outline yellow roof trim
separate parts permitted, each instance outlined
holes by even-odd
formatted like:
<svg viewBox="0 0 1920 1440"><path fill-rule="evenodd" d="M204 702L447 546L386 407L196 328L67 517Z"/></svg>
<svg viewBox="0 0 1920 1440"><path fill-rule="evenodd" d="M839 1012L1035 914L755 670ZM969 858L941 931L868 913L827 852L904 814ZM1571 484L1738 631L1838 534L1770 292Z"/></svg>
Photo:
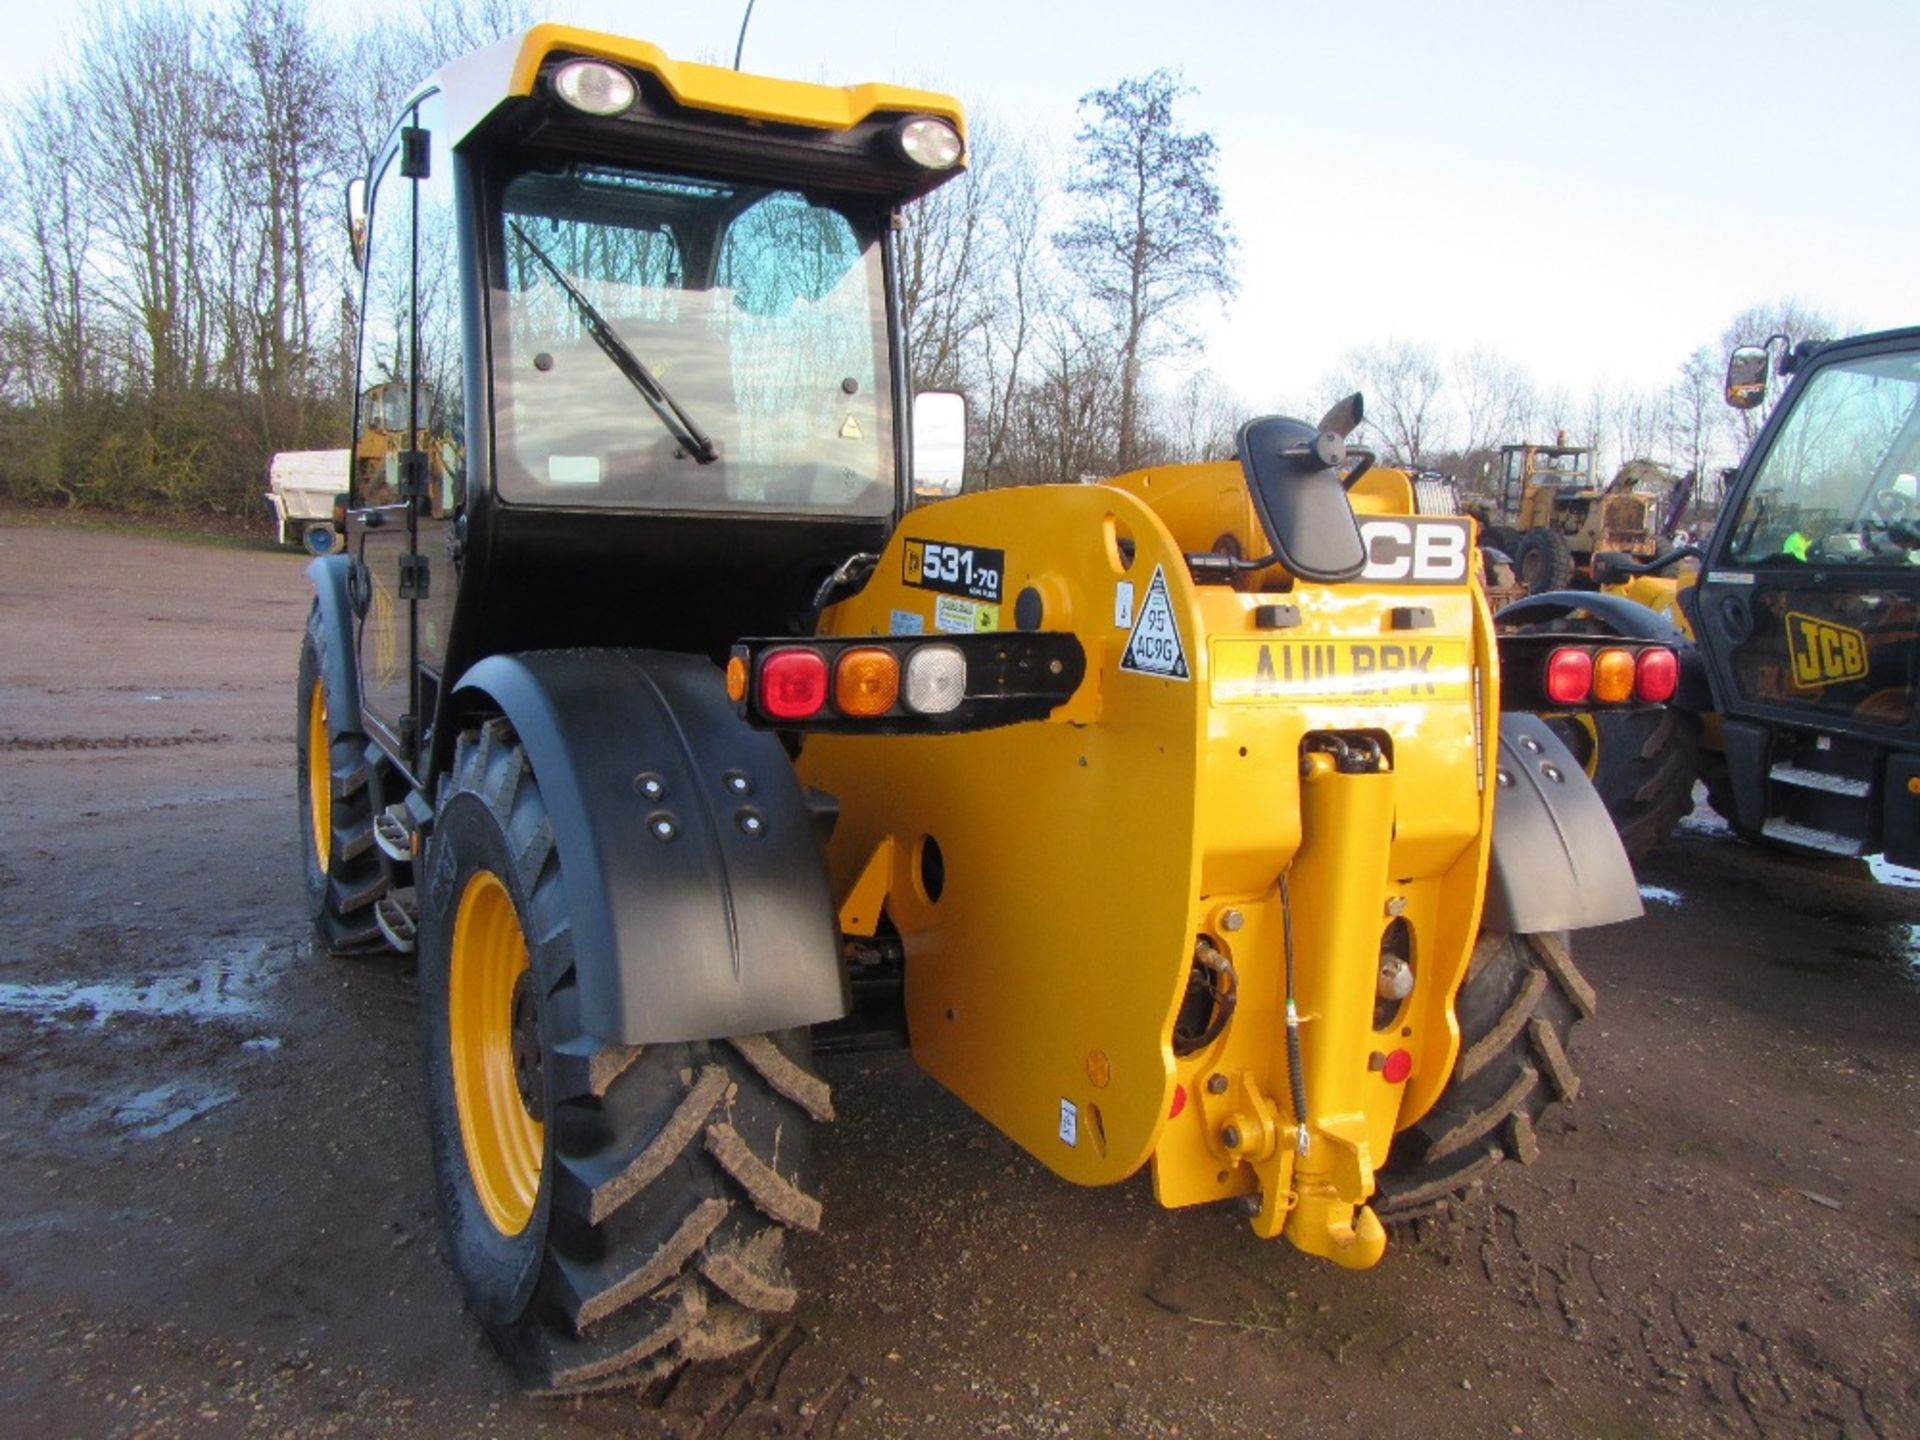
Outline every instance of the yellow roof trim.
<svg viewBox="0 0 1920 1440"><path fill-rule="evenodd" d="M553 52L564 51L607 59L656 75L679 104L691 108L835 131L847 130L879 111L932 114L949 120L964 132L964 115L958 100L943 94L884 84L837 87L760 76L709 65L673 60L654 44L561 24L540 24L522 37L507 88L507 96L531 94L541 65Z"/></svg>

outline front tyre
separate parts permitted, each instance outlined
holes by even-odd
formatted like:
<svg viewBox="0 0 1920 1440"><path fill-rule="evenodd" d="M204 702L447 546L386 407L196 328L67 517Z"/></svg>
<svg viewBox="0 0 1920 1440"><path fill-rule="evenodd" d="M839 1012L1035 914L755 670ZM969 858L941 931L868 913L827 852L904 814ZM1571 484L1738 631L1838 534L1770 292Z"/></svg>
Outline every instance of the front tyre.
<svg viewBox="0 0 1920 1440"><path fill-rule="evenodd" d="M460 737L426 858L420 929L421 1006L431 1134L448 1248L470 1307L531 1390L567 1394L645 1383L689 1361L726 1357L758 1341L763 1316L793 1307L783 1251L788 1230L817 1228L821 1207L810 1191L810 1127L833 1116L827 1085L811 1071L805 1031L636 1047L600 1043L582 1014L564 877L550 819L526 756L502 719Z"/></svg>
<svg viewBox="0 0 1920 1440"><path fill-rule="evenodd" d="M1380 1169L1376 1211L1383 1220L1401 1218L1463 1192L1506 1158L1530 1164L1537 1155L1536 1121L1552 1102L1572 1103L1582 1085L1568 1055L1567 1042L1575 1024L1595 1013L1595 992L1573 963L1565 933L1508 935L1482 933L1455 1001L1462 1048L1449 1084L1426 1116L1395 1138L1387 1164Z"/></svg>

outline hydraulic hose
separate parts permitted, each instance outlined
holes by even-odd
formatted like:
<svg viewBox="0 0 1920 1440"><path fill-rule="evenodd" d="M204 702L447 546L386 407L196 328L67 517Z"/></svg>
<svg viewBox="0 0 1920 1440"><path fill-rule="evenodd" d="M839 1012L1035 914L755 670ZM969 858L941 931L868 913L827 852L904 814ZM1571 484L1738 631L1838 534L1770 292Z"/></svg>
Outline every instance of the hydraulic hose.
<svg viewBox="0 0 1920 1440"><path fill-rule="evenodd" d="M1283 871L1278 880L1282 908L1285 996L1285 1030L1290 1099L1296 1122L1296 1153L1303 1157L1310 1151L1303 1066L1299 1032L1299 1019L1295 999L1295 958L1288 873Z"/></svg>

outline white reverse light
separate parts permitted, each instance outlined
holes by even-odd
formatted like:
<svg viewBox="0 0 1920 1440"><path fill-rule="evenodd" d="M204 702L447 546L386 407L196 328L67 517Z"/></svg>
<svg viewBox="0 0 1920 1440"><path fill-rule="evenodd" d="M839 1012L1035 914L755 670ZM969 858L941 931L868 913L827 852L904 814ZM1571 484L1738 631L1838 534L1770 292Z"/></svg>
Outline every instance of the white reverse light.
<svg viewBox="0 0 1920 1440"><path fill-rule="evenodd" d="M942 714L956 709L965 695L966 666L962 652L953 645L931 644L916 647L908 658L905 669L904 696L906 706L912 711L923 714Z"/></svg>
<svg viewBox="0 0 1920 1440"><path fill-rule="evenodd" d="M919 117L905 122L897 132L899 146L906 157L924 168L932 170L946 170L958 163L963 151L962 140L956 128L946 120L932 117Z"/></svg>
<svg viewBox="0 0 1920 1440"><path fill-rule="evenodd" d="M597 116L612 116L625 112L637 98L637 88L631 76L616 66L598 60L575 60L562 66L554 72L552 79L554 89L561 99L577 110Z"/></svg>

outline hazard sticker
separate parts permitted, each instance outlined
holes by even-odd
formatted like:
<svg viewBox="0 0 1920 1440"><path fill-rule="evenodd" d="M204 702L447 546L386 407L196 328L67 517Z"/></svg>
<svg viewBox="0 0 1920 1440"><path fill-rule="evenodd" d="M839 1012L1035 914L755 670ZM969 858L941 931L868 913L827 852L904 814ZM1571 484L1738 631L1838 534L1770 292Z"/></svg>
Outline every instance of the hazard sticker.
<svg viewBox="0 0 1920 1440"><path fill-rule="evenodd" d="M1162 568L1156 565L1151 582L1142 600L1120 664L1122 670L1185 681L1190 679L1190 672Z"/></svg>
<svg viewBox="0 0 1920 1440"><path fill-rule="evenodd" d="M1060 1103L1060 1112L1059 1135L1063 1143L1070 1147L1077 1146L1077 1108L1073 1102L1063 1098Z"/></svg>
<svg viewBox="0 0 1920 1440"><path fill-rule="evenodd" d="M1114 622L1115 628L1128 629L1132 627L1134 615L1134 584L1130 581L1121 581L1116 584Z"/></svg>

